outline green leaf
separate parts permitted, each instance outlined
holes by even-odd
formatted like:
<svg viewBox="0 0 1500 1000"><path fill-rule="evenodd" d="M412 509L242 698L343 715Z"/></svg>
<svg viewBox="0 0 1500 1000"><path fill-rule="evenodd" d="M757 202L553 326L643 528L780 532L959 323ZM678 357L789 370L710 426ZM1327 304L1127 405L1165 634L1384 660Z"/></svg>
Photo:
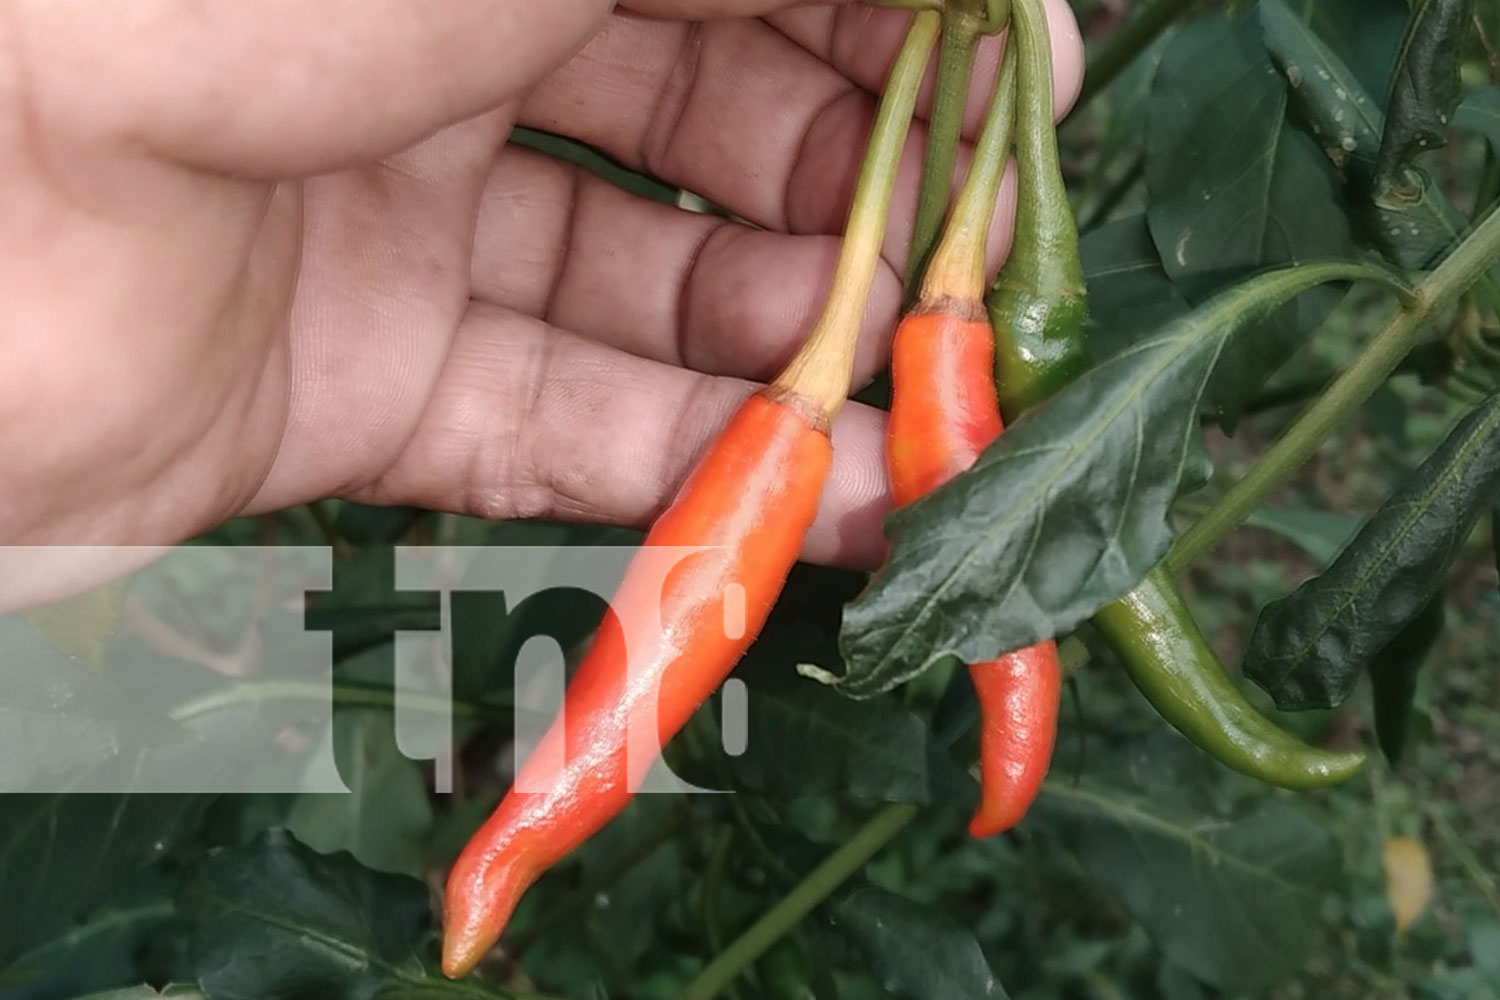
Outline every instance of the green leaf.
<svg viewBox="0 0 1500 1000"><path fill-rule="evenodd" d="M1474 0L1416 0L1397 60L1386 110L1387 116L1378 158L1376 192L1416 190L1426 185L1423 177L1412 178L1413 160L1422 153L1446 146L1451 118L1461 92L1460 66L1463 56L1462 49L1472 21Z"/></svg>
<svg viewBox="0 0 1500 1000"><path fill-rule="evenodd" d="M1491 532L1497 572L1497 576L1500 576L1500 501L1497 501L1491 516Z"/></svg>
<svg viewBox="0 0 1500 1000"><path fill-rule="evenodd" d="M1407 740L1419 672L1445 626L1445 603L1443 593L1438 593L1413 620L1377 654L1370 667L1373 689L1374 720L1377 738L1382 751L1393 767L1399 765Z"/></svg>
<svg viewBox="0 0 1500 1000"><path fill-rule="evenodd" d="M882 698L858 705L822 686L811 685L784 668L788 660L781 660L777 668L737 673L749 686L746 752L732 760L736 778L755 791L788 798L839 792L869 800L973 807L978 793L975 781L934 738L926 722L893 698Z"/></svg>
<svg viewBox="0 0 1500 1000"><path fill-rule="evenodd" d="M149 986L142 986L91 994L81 997L76 997L75 1000L208 1000L204 993L193 987L184 985L169 986L160 992Z"/></svg>
<svg viewBox="0 0 1500 1000"><path fill-rule="evenodd" d="M1287 94L1267 56L1255 16L1233 20L1214 12L1179 30L1164 55L1154 84L1147 140L1146 174L1151 198L1147 221L1168 276L1193 301L1235 279L1269 265L1354 256L1354 244L1333 176L1313 145L1285 121ZM1222 368L1209 386L1208 399L1220 421L1232 430L1244 406L1343 297L1343 289L1320 289L1267 319L1255 332L1228 345Z"/></svg>
<svg viewBox="0 0 1500 1000"><path fill-rule="evenodd" d="M1325 42L1281 0L1262 0L1260 7L1265 46L1289 87L1291 117L1311 134L1342 176L1364 240L1378 248L1389 260L1408 271L1432 266L1468 229L1468 222L1436 186L1425 183L1399 194L1377 194L1376 169L1383 126L1383 114L1358 79Z"/></svg>
<svg viewBox="0 0 1500 1000"><path fill-rule="evenodd" d="M1103 359L1115 355L1146 334L1189 311L1189 306L1168 277L1152 239L1144 213L1099 227L1081 237L1080 253L1088 288L1090 346L1095 359Z"/></svg>
<svg viewBox="0 0 1500 1000"><path fill-rule="evenodd" d="M7 965L40 943L50 941L116 891L138 869L164 855L194 832L210 797L181 795L6 795L0 813L0 898L7 902L0 910L0 968Z"/></svg>
<svg viewBox="0 0 1500 1000"><path fill-rule="evenodd" d="M851 891L828 906L829 921L865 958L869 972L888 994L906 1000L947 1000L951 998L1005 998L1007 994L994 975L972 933L943 914L898 895L872 886Z"/></svg>
<svg viewBox="0 0 1500 1000"><path fill-rule="evenodd" d="M8 1000L49 1000L62 996L73 996L148 978L140 960L155 945L170 943L175 910L171 894L176 882L149 868L131 885L79 921L62 926L8 966L0 967L0 994Z"/></svg>
<svg viewBox="0 0 1500 1000"><path fill-rule="evenodd" d="M154 664L122 656L101 671L68 654L19 614L0 616L0 644L6 652L0 664L0 792L50 791L66 788L94 790L130 788L141 778L142 757L150 750L185 741L188 732L173 723L161 703L146 693L142 675L152 670L163 674Z"/></svg>
<svg viewBox="0 0 1500 1000"><path fill-rule="evenodd" d="M179 911L191 927L190 958L200 984L214 1000L293 1000L314 995L322 1000L367 1000L395 988L415 989L440 983L441 977L422 962L433 941L427 888L415 879L371 872L347 854L317 855L284 832L272 830L245 847L218 851L208 856L186 877L178 899Z"/></svg>
<svg viewBox="0 0 1500 1000"><path fill-rule="evenodd" d="M689 890L690 869L683 859L680 841L666 837L663 831L677 827L674 815L681 805L670 796L642 795L578 851L583 883L608 886L593 895L586 910L560 926L576 931L582 923L589 931L583 944L607 969L633 970L663 933L656 920L644 916L668 912ZM642 843L651 844L650 853L642 855Z"/></svg>
<svg viewBox="0 0 1500 1000"><path fill-rule="evenodd" d="M1480 515L1492 504L1500 483L1500 396L1494 397L1464 418L1434 454L1392 495L1324 574L1303 584L1296 592L1267 606L1259 616L1248 645L1244 672L1271 695L1282 709L1332 707L1347 699L1360 675L1382 649L1416 619L1435 592Z"/></svg>
<svg viewBox="0 0 1500 1000"><path fill-rule="evenodd" d="M1500 155L1500 88L1491 84L1475 88L1469 92L1454 113L1454 127L1482 135L1496 153Z"/></svg>
<svg viewBox="0 0 1500 1000"><path fill-rule="evenodd" d="M1091 875L1109 889L1142 924L1168 960L1215 987L1239 995L1287 978L1301 967L1317 935L1322 897L1341 880L1339 844L1328 832L1286 801L1257 795L1240 808L1227 807L1211 782L1193 779L1198 772L1189 745L1166 734L1106 748L1105 754L1091 754L1091 767L1077 788L1049 779L1032 815L1046 833L1071 847Z"/></svg>
<svg viewBox="0 0 1500 1000"><path fill-rule="evenodd" d="M1169 325L1162 332L1096 367L1040 408L1028 413L984 452L972 470L891 517L887 528L894 541L890 559L861 597L846 608L839 645L849 671L839 680L801 667L855 697L874 695L915 676L948 655L977 663L1068 630L1136 585L1164 554L1173 536L1166 516L1182 481L1203 389L1231 335L1301 292L1324 281L1390 277L1358 264L1326 263L1273 272L1245 282Z"/></svg>
<svg viewBox="0 0 1500 1000"><path fill-rule="evenodd" d="M426 843L434 818L420 764L404 755L396 745L392 716L387 712L355 711L336 714L332 731L335 758L348 793L299 795L291 808L285 825L298 839L320 853L347 851L371 869L420 877L427 867Z"/></svg>
<svg viewBox="0 0 1500 1000"><path fill-rule="evenodd" d="M1409 15L1408 0L1291 0L1291 6L1318 36L1324 40L1342 64L1348 67L1365 92L1382 95L1387 91L1391 70Z"/></svg>
<svg viewBox="0 0 1500 1000"><path fill-rule="evenodd" d="M1330 564L1359 528L1360 518L1350 514L1327 511L1262 507L1245 520L1247 525L1270 531L1296 544L1323 566Z"/></svg>

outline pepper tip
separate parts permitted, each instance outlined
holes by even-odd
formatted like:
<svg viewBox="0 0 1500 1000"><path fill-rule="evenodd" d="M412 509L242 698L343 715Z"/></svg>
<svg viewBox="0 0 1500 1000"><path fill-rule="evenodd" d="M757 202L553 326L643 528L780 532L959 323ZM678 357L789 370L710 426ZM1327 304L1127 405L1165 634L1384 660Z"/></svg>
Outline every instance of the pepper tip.
<svg viewBox="0 0 1500 1000"><path fill-rule="evenodd" d="M968 826L969 835L976 839L984 839L1004 833L1013 828L1019 821L1021 817L1007 812L988 812L982 809L974 814Z"/></svg>

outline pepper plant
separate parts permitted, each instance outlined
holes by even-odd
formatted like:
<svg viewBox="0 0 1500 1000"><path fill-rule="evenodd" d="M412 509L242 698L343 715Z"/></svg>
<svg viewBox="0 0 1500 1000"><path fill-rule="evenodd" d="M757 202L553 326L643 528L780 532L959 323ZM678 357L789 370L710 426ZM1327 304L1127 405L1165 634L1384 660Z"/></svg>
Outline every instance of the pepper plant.
<svg viewBox="0 0 1500 1000"><path fill-rule="evenodd" d="M513 605L498 591L453 593L450 604L394 585L395 546L637 546L640 534L588 526L470 519L333 502L225 525L208 542L332 546L333 589L309 598L307 627L332 633L332 729L287 734L287 767L330 745L347 794L7 794L0 810L0 998L771 998L1499 996L1500 586L1500 6L1462 0L1074 1L1091 55L1079 105L1056 128L1041 0L892 0L880 15L911 22L870 139L827 309L784 374L746 405L646 541L721 547L714 588L753 564L741 629L727 643L690 593L669 621L637 615L640 584L628 576L609 619L598 596L560 588ZM892 372L858 397L890 409L888 559L874 574L790 564L817 501L908 126L930 55L935 55L925 157ZM329 698L329 688L265 669L210 697L188 682L143 705L89 703L121 757L281 704ZM557 641L581 676L566 703L582 714L548 738L583 755L526 766L564 790L548 800L513 792L518 659L536 636ZM667 681L658 734L672 772L719 794L639 794L621 759L621 719L642 713L609 643L663 641L652 668ZM26 635L65 656L47 684L97 691L102 651L125 625L117 593L108 588L26 617ZM445 626L452 633L451 704L402 691L395 634ZM512 140L579 163L635 194L712 211L714 207L557 136L521 131ZM453 718L455 788L401 751L396 716L418 710ZM978 47L1003 30L1008 48L963 186L953 189ZM1008 150L1017 162L1016 236L1008 260L991 274L984 248ZM14 730L0 737L73 745L81 734ZM8 774L11 788L56 775Z"/></svg>

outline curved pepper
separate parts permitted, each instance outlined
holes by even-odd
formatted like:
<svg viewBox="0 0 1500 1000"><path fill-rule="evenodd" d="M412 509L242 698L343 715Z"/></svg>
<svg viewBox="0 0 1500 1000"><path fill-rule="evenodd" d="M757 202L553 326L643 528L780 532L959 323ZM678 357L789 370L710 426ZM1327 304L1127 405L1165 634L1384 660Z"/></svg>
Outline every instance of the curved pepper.
<svg viewBox="0 0 1500 1000"><path fill-rule="evenodd" d="M976 301L967 302L968 318L954 313L966 305L951 299L940 304L945 311L908 313L898 328L892 348L892 406L887 432L887 459L894 500L899 505L909 504L967 469L1003 429L990 371L994 348L993 333ZM1056 734L1062 679L1055 644L1050 640L968 667L981 709L980 750L981 797L969 829L976 838L997 834L1014 826L1034 802L1049 767Z"/></svg>
<svg viewBox="0 0 1500 1000"><path fill-rule="evenodd" d="M1013 126L1015 59L1007 53L968 177L925 275L919 300L898 325L891 350L892 403L886 438L887 462L895 503L910 504L967 469L1004 429L992 374L995 350L994 335L979 296L983 293L985 246ZM968 829L976 838L997 834L1015 825L1034 802L1049 767L1056 734L1062 679L1055 644L1049 640L969 667L980 708L980 803Z"/></svg>
<svg viewBox="0 0 1500 1000"><path fill-rule="evenodd" d="M887 458L895 502L909 504L971 466L981 451L1003 431L990 370L993 353L993 333L987 322L973 316L978 303L969 302L970 318L946 312L908 314L898 329L892 350L892 410L887 432ZM1049 766L1055 741L1061 690L1061 674L1055 644L1047 641L968 667L981 708L981 800L969 828L975 837L995 835L1016 825L1036 798Z"/></svg>
<svg viewBox="0 0 1500 1000"><path fill-rule="evenodd" d="M1355 775L1364 764L1364 753L1327 751L1311 747L1275 725L1255 708L1226 674L1165 569L1156 568L1134 592L1098 612L1092 621L1116 652L1135 685L1167 722L1226 766L1270 784L1292 789L1312 789L1339 783Z"/></svg>
<svg viewBox="0 0 1500 1000"><path fill-rule="evenodd" d="M805 407L757 395L748 400L716 440L669 509L655 523L614 598L594 642L568 688L563 716L555 721L517 775L514 788L461 854L449 877L445 910L444 969L450 977L464 974L495 941L523 893L538 876L594 834L629 802L656 750L679 729L725 679L763 625L812 523L833 454L826 427L810 424ZM734 636L725 635L725 595L733 585L744 589L744 629ZM661 546L709 546L675 563L662 584L661 564L654 565L649 550ZM649 732L655 742L631 744L632 735Z"/></svg>

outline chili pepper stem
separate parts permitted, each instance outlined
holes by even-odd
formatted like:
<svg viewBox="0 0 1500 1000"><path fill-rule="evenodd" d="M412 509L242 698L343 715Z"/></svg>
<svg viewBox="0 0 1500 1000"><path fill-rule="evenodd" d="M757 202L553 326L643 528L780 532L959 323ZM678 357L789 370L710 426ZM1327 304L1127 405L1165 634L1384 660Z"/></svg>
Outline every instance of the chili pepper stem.
<svg viewBox="0 0 1500 1000"><path fill-rule="evenodd" d="M985 291L985 254L988 235L1006 166L1014 128L1016 96L1016 60L1011 47L1007 46L988 113L968 173L941 241L934 252L922 285L921 301L932 302L948 298L979 303Z"/></svg>
<svg viewBox="0 0 1500 1000"><path fill-rule="evenodd" d="M910 295L915 295L938 240L948 210L958 149L981 28L981 21L971 13L957 8L944 12L932 111L928 123L923 170L909 254L906 286Z"/></svg>
<svg viewBox="0 0 1500 1000"><path fill-rule="evenodd" d="M773 383L773 393L802 400L816 409L829 424L846 402L852 379L853 360L867 302L879 261L896 180L897 170L915 107L917 95L941 22L937 12L918 12L889 76L857 185L842 248L824 311L802 348Z"/></svg>

